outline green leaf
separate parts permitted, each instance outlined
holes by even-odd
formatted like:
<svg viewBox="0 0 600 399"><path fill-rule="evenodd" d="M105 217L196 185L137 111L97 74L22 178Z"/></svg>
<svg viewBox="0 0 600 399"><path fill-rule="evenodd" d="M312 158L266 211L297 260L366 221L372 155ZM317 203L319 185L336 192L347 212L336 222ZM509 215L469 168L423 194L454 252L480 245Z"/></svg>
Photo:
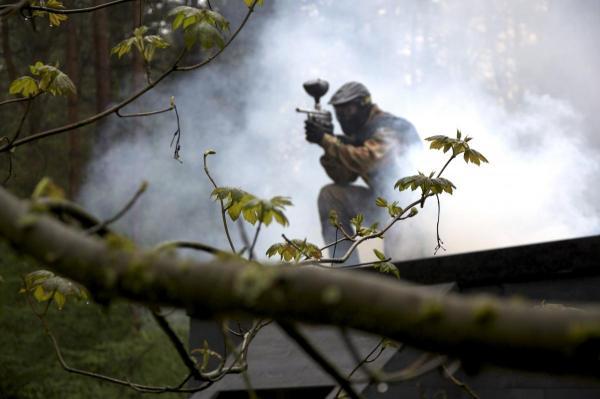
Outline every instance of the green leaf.
<svg viewBox="0 0 600 399"><path fill-rule="evenodd" d="M33 199L45 198L58 199L65 199L65 192L48 177L44 177L39 181L34 190L31 197Z"/></svg>
<svg viewBox="0 0 600 399"><path fill-rule="evenodd" d="M51 27L58 26L64 21L68 19L67 15L54 13L50 13L46 11L35 11L31 14L35 17L41 17L47 15ZM65 8L62 2L58 0L46 0L42 1L36 1L32 2L32 5L39 6L44 6L50 8L59 9L63 9Z"/></svg>
<svg viewBox="0 0 600 399"><path fill-rule="evenodd" d="M288 242L277 243L270 246L266 251L266 255L270 258L276 255L279 255L281 260L288 262L293 261L298 262L303 255L311 259L322 259L322 252L316 245L309 242L305 239L303 240L297 239L293 239Z"/></svg>
<svg viewBox="0 0 600 399"><path fill-rule="evenodd" d="M381 261L385 261L386 259L385 255L380 251L376 249L373 249L373 251L377 258Z"/></svg>
<svg viewBox="0 0 600 399"><path fill-rule="evenodd" d="M339 227L339 220L337 212L333 209L331 209L328 214L328 221L330 224L331 225L335 227Z"/></svg>
<svg viewBox="0 0 600 399"><path fill-rule="evenodd" d="M373 268L378 271L382 273L391 274L395 276L395 277L399 279L400 275L397 267L393 264L389 262L377 262L373 264Z"/></svg>
<svg viewBox="0 0 600 399"><path fill-rule="evenodd" d="M398 206L398 201L394 201L393 203L388 205L387 209L390 216L395 218L396 217L400 215L403 211L403 209L402 208Z"/></svg>
<svg viewBox="0 0 600 399"><path fill-rule="evenodd" d="M192 48L198 41L203 49L210 49L214 47L224 48L225 43L223 32L229 31L229 22L220 14L214 11L187 6L179 6L172 10L168 15L174 18L172 25L174 30L183 29L184 33L184 43L188 49Z"/></svg>
<svg viewBox="0 0 600 399"><path fill-rule="evenodd" d="M244 0L245 5L248 7L251 7L256 1L256 5L258 6L262 6L264 2L264 0Z"/></svg>
<svg viewBox="0 0 600 399"><path fill-rule="evenodd" d="M59 310L62 310L65 304L66 300L65 295L60 292L61 291L56 291L55 293L54 291L53 299L56 305Z"/></svg>
<svg viewBox="0 0 600 399"><path fill-rule="evenodd" d="M376 206L384 208L388 206L387 200L381 197L377 197L376 201L375 202Z"/></svg>
<svg viewBox="0 0 600 399"><path fill-rule="evenodd" d="M45 291L43 286L41 285L37 285L33 290L33 296L38 302L42 302L46 301L52 297L52 292L47 292Z"/></svg>
<svg viewBox="0 0 600 399"><path fill-rule="evenodd" d="M361 228L362 224L364 221L364 215L362 214L358 214L350 220L350 223L354 226L357 231Z"/></svg>
<svg viewBox="0 0 600 399"><path fill-rule="evenodd" d="M20 94L24 97L29 97L37 95L39 92L38 82L30 76L23 76L14 80L11 84L9 88L9 94Z"/></svg>

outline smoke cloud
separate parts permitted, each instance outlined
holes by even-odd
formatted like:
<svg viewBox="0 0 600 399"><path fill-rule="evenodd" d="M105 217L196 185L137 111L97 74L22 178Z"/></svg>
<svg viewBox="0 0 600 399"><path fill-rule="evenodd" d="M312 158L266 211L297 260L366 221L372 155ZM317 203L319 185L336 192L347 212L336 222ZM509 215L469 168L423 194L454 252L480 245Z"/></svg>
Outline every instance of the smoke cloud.
<svg viewBox="0 0 600 399"><path fill-rule="evenodd" d="M458 186L454 196L441 195L440 233L448 253L567 238L598 233L598 191L592 183L598 178L597 153L599 142L593 134L600 117L595 111L600 95L591 89L598 86L599 51L595 51L600 7L594 0L573 2L544 0L526 1L375 0L368 3L356 1L309 0L303 1L277 1L252 17L254 26L243 43L246 55L170 81L153 92L148 105L165 106L170 95L175 95L182 120L182 163L173 160L169 145L176 122L167 114L141 123L139 134L102 146L91 164L79 200L97 215L108 216L126 202L143 179L151 183L147 193L118 227L148 245L167 239L195 240L226 248L218 205L209 199L210 185L202 170L202 153L213 148L218 154L209 158L209 167L220 186L237 186L262 197L289 195L295 204L287 213L291 227L269 226L259 240L257 253L262 255L269 244L281 240L280 234L322 243L316 201L320 187L330 182L317 161L323 150L304 140L303 116L294 112L295 106L310 108L312 100L302 89L302 82L318 77L328 80L333 90L350 79L364 82L381 108L412 121L422 138L437 134L454 135L457 129L474 138L471 144L491 161L480 168L457 160L444 175ZM416 218L398 227L403 239L392 253L397 260L432 254L436 243L436 203L432 199ZM442 152L426 150L407 154L403 175L439 170L447 158ZM222 57L238 54L241 47L232 46ZM234 227L234 240L240 239Z"/></svg>

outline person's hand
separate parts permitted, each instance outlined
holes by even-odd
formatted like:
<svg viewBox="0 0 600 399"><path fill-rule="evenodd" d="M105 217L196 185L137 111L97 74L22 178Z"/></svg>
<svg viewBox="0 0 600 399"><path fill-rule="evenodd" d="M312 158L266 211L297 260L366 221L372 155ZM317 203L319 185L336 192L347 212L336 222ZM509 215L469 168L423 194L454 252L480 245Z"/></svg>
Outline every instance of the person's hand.
<svg viewBox="0 0 600 399"><path fill-rule="evenodd" d="M313 118L308 118L305 122L305 126L306 140L312 143L316 143L318 144L322 141L324 134L333 134L333 126L331 122L320 120Z"/></svg>

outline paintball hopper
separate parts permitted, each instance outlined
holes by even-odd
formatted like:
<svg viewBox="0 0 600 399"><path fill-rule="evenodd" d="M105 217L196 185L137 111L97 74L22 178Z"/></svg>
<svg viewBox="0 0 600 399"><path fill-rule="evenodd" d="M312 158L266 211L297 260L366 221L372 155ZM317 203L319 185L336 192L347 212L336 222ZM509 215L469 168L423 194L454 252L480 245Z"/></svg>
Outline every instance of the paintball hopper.
<svg viewBox="0 0 600 399"><path fill-rule="evenodd" d="M302 84L305 90L310 96L314 98L315 102L315 108L320 110L320 98L326 94L329 88L329 84L327 81L320 79L313 79Z"/></svg>

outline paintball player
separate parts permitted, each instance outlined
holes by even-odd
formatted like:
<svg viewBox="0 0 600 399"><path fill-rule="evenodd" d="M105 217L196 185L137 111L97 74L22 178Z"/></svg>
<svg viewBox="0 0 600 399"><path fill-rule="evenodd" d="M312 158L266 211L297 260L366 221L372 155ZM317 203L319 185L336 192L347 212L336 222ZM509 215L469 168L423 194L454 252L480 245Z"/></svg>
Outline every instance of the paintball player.
<svg viewBox="0 0 600 399"><path fill-rule="evenodd" d="M366 227L375 222L383 223L387 214L375 206L375 199L380 195L390 201L394 183L400 176L398 166L399 158L406 154L411 145L421 143L414 126L406 120L383 111L372 102L370 92L362 83L350 82L343 85L334 93L329 102L334 108L336 117L343 131L343 135L334 135L332 122L318 118L308 118L305 123L306 140L322 147L325 153L320 159L321 164L334 183L324 186L319 193L318 205L323 236L326 244L332 243L343 236L328 221L330 210L336 210L341 225L350 235L354 232L349 220L360 213L364 214ZM342 257L351 245L348 241L336 245L335 255L330 247L330 256ZM351 264L359 262L356 250L346 263ZM385 240L386 252L395 247L395 243L389 241L389 237ZM352 184L359 176L363 179L368 187Z"/></svg>

